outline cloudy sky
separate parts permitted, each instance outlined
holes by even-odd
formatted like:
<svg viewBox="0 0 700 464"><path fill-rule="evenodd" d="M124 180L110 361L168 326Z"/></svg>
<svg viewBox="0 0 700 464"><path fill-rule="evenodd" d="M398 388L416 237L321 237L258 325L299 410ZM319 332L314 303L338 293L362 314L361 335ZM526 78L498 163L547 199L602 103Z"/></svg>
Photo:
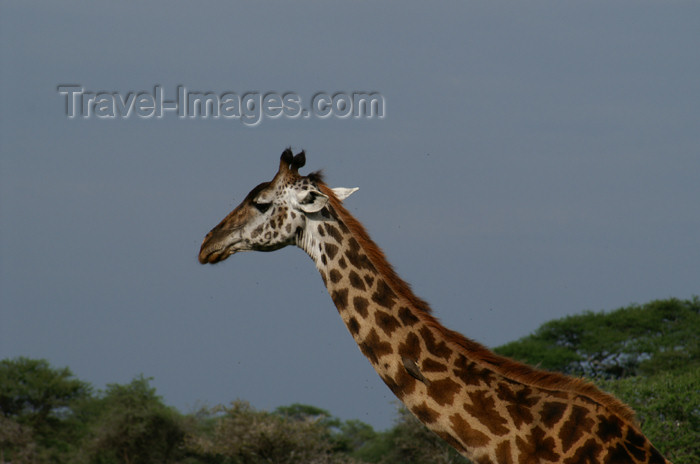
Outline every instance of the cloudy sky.
<svg viewBox="0 0 700 464"><path fill-rule="evenodd" d="M252 187L273 177L283 147L307 150L307 170L324 169L330 185L361 188L346 202L417 294L428 300L445 325L492 347L522 337L552 318L668 297L688 298L700 292L700 66L700 4L688 2L461 2L457 3L215 2L1 2L0 28L0 358L20 356L44 358L102 389L107 383L127 383L140 372L149 377L166 402L184 411L243 398L262 409L298 402L320 406L345 419L356 418L383 429L394 419L393 397L358 350L336 312L310 259L300 249L241 254L217 266L199 266L196 257L203 235L242 200ZM245 124L242 117L182 117L169 109L156 116L149 97L175 102L179 88L223 96L295 95L304 113L261 117L257 124ZM341 105L326 118L313 111L313 96L375 92L383 98L383 117L342 117ZM67 117L67 96L58 86L77 87L75 117Z"/></svg>

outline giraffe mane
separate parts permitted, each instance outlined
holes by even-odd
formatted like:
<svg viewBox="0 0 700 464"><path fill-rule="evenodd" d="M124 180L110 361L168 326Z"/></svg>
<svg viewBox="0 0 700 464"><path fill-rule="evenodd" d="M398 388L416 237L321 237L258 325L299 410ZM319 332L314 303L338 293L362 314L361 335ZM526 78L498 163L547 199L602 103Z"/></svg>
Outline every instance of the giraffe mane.
<svg viewBox="0 0 700 464"><path fill-rule="evenodd" d="M384 276L391 289L402 299L419 310L418 314L424 323L442 334L446 340L460 349L471 358L487 365L494 371L507 378L529 386L550 390L572 392L586 397L612 411L632 424L637 425L634 413L628 406L613 396L599 389L593 384L587 381L555 372L544 371L494 353L483 345L445 327L433 315L429 304L414 294L409 284L400 278L381 250L370 237L363 225L349 213L332 191L323 181L320 171L310 174L320 190L329 197L329 202L336 215L348 228L366 253L369 259L379 273Z"/></svg>
<svg viewBox="0 0 700 464"><path fill-rule="evenodd" d="M387 282L394 292L413 306L420 309L421 313L429 316L432 311L429 304L414 294L409 284L400 278L381 250L370 237L363 225L350 214L330 188L322 182L316 183L323 193L329 196L331 206L337 215L348 228L361 246L374 266L380 274L387 278Z"/></svg>
<svg viewBox="0 0 700 464"><path fill-rule="evenodd" d="M317 170L307 175L307 178L311 181L317 183L318 185L322 185L325 186L324 179L324 174L322 170Z"/></svg>

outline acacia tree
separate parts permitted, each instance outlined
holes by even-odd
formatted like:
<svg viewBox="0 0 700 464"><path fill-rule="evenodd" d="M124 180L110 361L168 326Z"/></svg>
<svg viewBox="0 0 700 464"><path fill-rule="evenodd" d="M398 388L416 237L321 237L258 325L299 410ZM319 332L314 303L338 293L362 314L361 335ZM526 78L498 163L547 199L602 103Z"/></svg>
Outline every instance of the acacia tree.
<svg viewBox="0 0 700 464"><path fill-rule="evenodd" d="M155 388L150 387L149 379L139 376L128 385L110 384L91 407L95 415L92 423L90 436L85 441L80 460L89 462L135 464L148 464L156 462L164 464L177 461L182 453L185 433L182 417L173 409L164 405L161 398L156 393Z"/></svg>
<svg viewBox="0 0 700 464"><path fill-rule="evenodd" d="M496 348L496 352L546 369L595 378L617 379L638 375L650 376L657 372L686 368L697 363L700 358L700 340L697 336L700 331L700 300L696 297L690 300L669 299L653 301L643 305L632 305L609 312L588 312L551 321L544 324L531 335Z"/></svg>
<svg viewBox="0 0 700 464"><path fill-rule="evenodd" d="M21 357L0 361L0 411L2 415L2 421L0 429L0 439L2 443L3 459L21 463L23 459L33 462L54 462L63 460L83 430L82 425L75 418L72 407L78 402L90 396L91 390L90 385L75 378L68 368L53 369L46 360L37 360Z"/></svg>

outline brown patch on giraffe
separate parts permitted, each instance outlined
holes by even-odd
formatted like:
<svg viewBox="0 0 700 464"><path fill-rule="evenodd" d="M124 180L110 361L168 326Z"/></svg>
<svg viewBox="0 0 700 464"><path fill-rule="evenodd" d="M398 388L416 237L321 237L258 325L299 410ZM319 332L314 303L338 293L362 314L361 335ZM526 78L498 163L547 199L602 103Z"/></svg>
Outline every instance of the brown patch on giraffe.
<svg viewBox="0 0 700 464"><path fill-rule="evenodd" d="M330 259L333 260L338 252L339 250L338 246L335 245L330 243L325 243L324 246L325 251Z"/></svg>
<svg viewBox="0 0 700 464"><path fill-rule="evenodd" d="M533 396L531 398L532 389L526 386L519 386L515 385L516 389L514 392L507 384L501 383L496 389L496 394L506 405L506 407L512 418L514 425L519 429L523 423L530 423L533 419L531 409L538 401L537 397Z"/></svg>
<svg viewBox="0 0 700 464"><path fill-rule="evenodd" d="M575 454L563 461L563 464L598 464L600 461L598 457L602 450L599 444L592 438L590 438L581 446L576 450Z"/></svg>
<svg viewBox="0 0 700 464"><path fill-rule="evenodd" d="M449 417L451 423L454 431L467 448L473 448L485 446L490 443L491 439L483 433L471 427L467 421L458 414L454 414Z"/></svg>
<svg viewBox="0 0 700 464"><path fill-rule="evenodd" d="M448 377L438 380L432 381L428 387L428 395L437 403L442 406L448 405L453 403L455 395L461 390L461 386L459 384Z"/></svg>
<svg viewBox="0 0 700 464"><path fill-rule="evenodd" d="M608 450L608 453L605 459L604 464L611 464L630 463L634 462L633 458L622 444L618 443L615 447Z"/></svg>
<svg viewBox="0 0 700 464"><path fill-rule="evenodd" d="M356 318L354 317L350 317L347 324L349 331L354 335L358 335L360 331L360 326Z"/></svg>
<svg viewBox="0 0 700 464"><path fill-rule="evenodd" d="M526 440L524 440L519 436L516 437L516 445L520 451L519 462L522 464L538 464L547 461L557 462L561 458L559 454L555 452L556 444L554 438L547 436L544 430L541 427L537 426L532 429Z"/></svg>
<svg viewBox="0 0 700 464"><path fill-rule="evenodd" d="M286 224L285 229L287 233L291 233L292 229L292 227L291 223L287 223L289 224Z"/></svg>
<svg viewBox="0 0 700 464"><path fill-rule="evenodd" d="M440 362L436 361L431 358L426 358L422 363L422 370L426 372L446 372L448 369L446 365Z"/></svg>
<svg viewBox="0 0 700 464"><path fill-rule="evenodd" d="M365 291L366 289L365 285L361 277L353 270L354 271L350 271L349 276L350 284L356 289L361 291Z"/></svg>
<svg viewBox="0 0 700 464"><path fill-rule="evenodd" d="M327 259L325 254L321 254L321 262L324 264L322 265L327 265Z"/></svg>
<svg viewBox="0 0 700 464"><path fill-rule="evenodd" d="M346 250L345 255L353 266L358 269L369 269L374 270L374 267L366 254L362 253L361 249L359 244L355 238L351 238L349 241L349 248Z"/></svg>
<svg viewBox="0 0 700 464"><path fill-rule="evenodd" d="M562 448L564 452L567 452L579 439L583 437L584 433L591 430L594 424L594 420L588 417L588 410L581 406L573 405L568 415L567 419L562 426L558 434L562 444Z"/></svg>
<svg viewBox="0 0 700 464"><path fill-rule="evenodd" d="M425 401L422 404L411 407L411 412L422 422L426 424L430 424L435 422L440 416L439 412L429 407Z"/></svg>
<svg viewBox="0 0 700 464"><path fill-rule="evenodd" d="M378 364L378 359L383 356L394 353L390 344L381 340L377 334L375 329L373 328L364 340L364 341L359 344L361 350L366 357L374 364Z"/></svg>
<svg viewBox="0 0 700 464"><path fill-rule="evenodd" d="M402 399L413 392L417 383L417 379L412 376L405 370L399 369L395 377L391 377L388 375L380 375L385 383L398 398Z"/></svg>
<svg viewBox="0 0 700 464"><path fill-rule="evenodd" d="M364 279L368 287L371 288L374 282L374 277L368 274L364 276Z"/></svg>
<svg viewBox="0 0 700 464"><path fill-rule="evenodd" d="M549 428L551 428L559 422L562 418L567 407L567 404L560 402L554 401L544 403L544 404L540 413L540 418L543 423Z"/></svg>
<svg viewBox="0 0 700 464"><path fill-rule="evenodd" d="M344 270L345 269L348 267L347 263L344 257L341 256L338 262L338 264L340 267L340 268Z"/></svg>
<svg viewBox="0 0 700 464"><path fill-rule="evenodd" d="M329 275L331 282L335 283L339 282L342 278L342 274L338 271L335 269L331 269Z"/></svg>
<svg viewBox="0 0 700 464"><path fill-rule="evenodd" d="M499 464L515 464L512 457L510 442L509 441L505 441L497 445L495 449L496 459Z"/></svg>
<svg viewBox="0 0 700 464"><path fill-rule="evenodd" d="M324 228L322 224L318 224L317 229L318 232L321 237L325 237L326 234L325 233Z"/></svg>
<svg viewBox="0 0 700 464"><path fill-rule="evenodd" d="M252 231L251 232L251 238L255 238L260 235L263 231L263 225L261 224Z"/></svg>
<svg viewBox="0 0 700 464"><path fill-rule="evenodd" d="M445 360L449 360L449 358L452 353L452 351L447 345L444 341L437 342L434 334L426 325L420 329L420 333L425 343L426 347L429 352L437 357L444 358Z"/></svg>
<svg viewBox="0 0 700 464"><path fill-rule="evenodd" d="M337 243L342 244L343 238L343 237L339 230L334 226L330 223L325 223L324 225L325 229L329 236L333 238Z"/></svg>
<svg viewBox="0 0 700 464"><path fill-rule="evenodd" d="M368 300L366 298L358 296L353 297L353 305L355 309L363 318L367 318L369 314L368 308L369 304Z"/></svg>
<svg viewBox="0 0 700 464"><path fill-rule="evenodd" d="M499 414L495 406L495 400L488 391L480 390L479 391L469 392L468 396L471 401L471 405L466 403L463 406L464 410L471 415L478 418L480 422L484 425L495 435L501 436L508 433L508 421Z"/></svg>
<svg viewBox="0 0 700 464"><path fill-rule="evenodd" d="M412 332L409 332L404 341L400 344L398 349L401 356L414 360L419 359L421 351L420 340L416 334Z"/></svg>
<svg viewBox="0 0 700 464"><path fill-rule="evenodd" d="M629 427L625 438L626 442L626 447L630 453L638 460L640 461L644 460L646 456L646 452L644 448L645 442L646 441L644 436L636 431L631 427Z"/></svg>
<svg viewBox="0 0 700 464"><path fill-rule="evenodd" d="M454 375L461 379L465 385L470 385L479 386L482 379L484 379L484 371L489 375L491 374L485 369L480 368L476 363L467 360L465 356L460 354L455 362L453 371ZM485 381L488 383L488 377Z"/></svg>
<svg viewBox="0 0 700 464"><path fill-rule="evenodd" d="M622 429L624 425L620 419L614 416L609 416L597 415L598 425L597 435L605 444L615 439L622 437Z"/></svg>
<svg viewBox="0 0 700 464"><path fill-rule="evenodd" d="M375 321L378 326L384 331L386 335L390 337L394 331L401 327L400 322L392 315L384 311L378 310L375 313Z"/></svg>
<svg viewBox="0 0 700 464"><path fill-rule="evenodd" d="M338 310L342 311L346 309L348 302L348 289L340 289L332 291L331 297Z"/></svg>
<svg viewBox="0 0 700 464"><path fill-rule="evenodd" d="M398 369L395 377L395 381L401 393L399 396L401 398L406 395L409 395L413 393L417 384L417 380L412 376L405 370Z"/></svg>
<svg viewBox="0 0 700 464"><path fill-rule="evenodd" d="M405 307L401 307L398 312L399 317L402 323L406 326L412 326L419 322L419 318L413 314L409 308Z"/></svg>
<svg viewBox="0 0 700 464"><path fill-rule="evenodd" d="M377 281L377 290L373 294L371 298L377 304L385 308L389 309L393 307L396 295L390 287L382 280Z"/></svg>
<svg viewBox="0 0 700 464"><path fill-rule="evenodd" d="M649 464L667 464L667 462L664 457L660 454L658 450L652 446L651 446L649 452L650 450Z"/></svg>
<svg viewBox="0 0 700 464"><path fill-rule="evenodd" d="M337 224L343 233L346 234L351 231L348 228L342 221L338 220L337 223Z"/></svg>

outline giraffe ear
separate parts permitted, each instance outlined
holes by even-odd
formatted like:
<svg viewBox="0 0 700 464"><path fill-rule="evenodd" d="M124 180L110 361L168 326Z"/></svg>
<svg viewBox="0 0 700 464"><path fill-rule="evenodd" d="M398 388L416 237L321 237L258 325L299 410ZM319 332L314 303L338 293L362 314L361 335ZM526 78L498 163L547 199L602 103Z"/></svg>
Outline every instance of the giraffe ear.
<svg viewBox="0 0 700 464"><path fill-rule="evenodd" d="M344 200L359 189L358 187L352 188L347 188L340 187L336 188L331 189L338 199L342 201Z"/></svg>

